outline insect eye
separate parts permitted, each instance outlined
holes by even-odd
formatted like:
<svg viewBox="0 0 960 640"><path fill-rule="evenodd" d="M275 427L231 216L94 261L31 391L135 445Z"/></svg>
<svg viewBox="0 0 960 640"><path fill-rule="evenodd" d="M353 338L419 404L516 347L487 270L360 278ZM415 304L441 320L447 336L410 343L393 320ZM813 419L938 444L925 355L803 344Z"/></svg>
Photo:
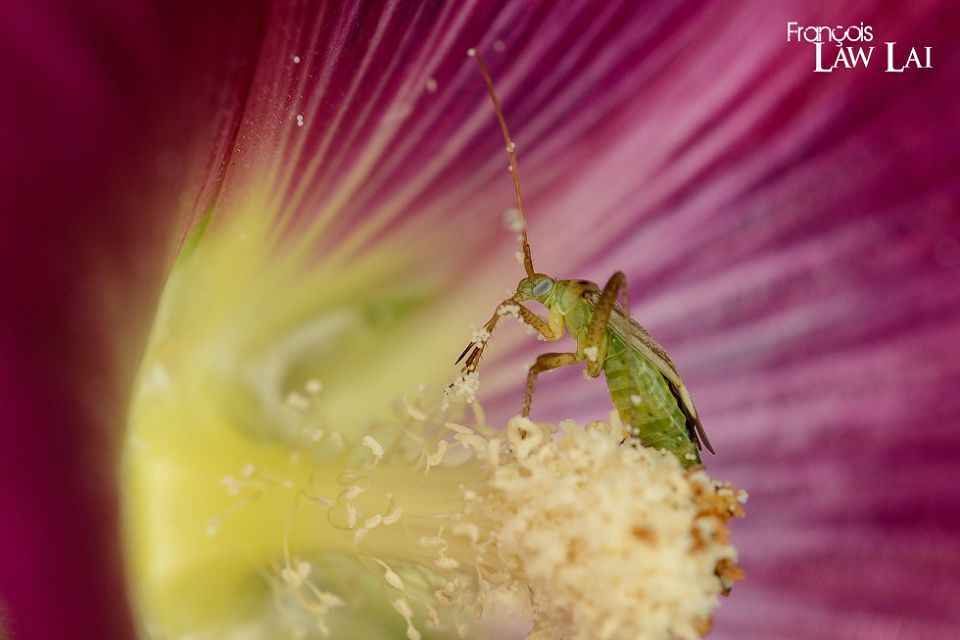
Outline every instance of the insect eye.
<svg viewBox="0 0 960 640"><path fill-rule="evenodd" d="M539 297L546 294L552 289L553 283L550 279L543 279L536 283L533 288L532 292L535 297Z"/></svg>

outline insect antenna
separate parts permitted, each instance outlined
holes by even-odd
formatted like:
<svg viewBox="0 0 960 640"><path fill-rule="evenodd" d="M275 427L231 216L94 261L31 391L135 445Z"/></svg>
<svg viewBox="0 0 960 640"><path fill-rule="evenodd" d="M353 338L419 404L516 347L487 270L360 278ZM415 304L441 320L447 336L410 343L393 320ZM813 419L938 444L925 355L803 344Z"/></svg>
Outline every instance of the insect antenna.
<svg viewBox="0 0 960 640"><path fill-rule="evenodd" d="M468 56L474 59L483 78L494 107L506 145L515 191L521 226L521 236L524 267L528 277L533 277L535 273L533 266L530 246L527 239L526 228L519 178L519 171L515 144L512 140L489 72L481 55L476 49L472 48L467 51Z"/></svg>

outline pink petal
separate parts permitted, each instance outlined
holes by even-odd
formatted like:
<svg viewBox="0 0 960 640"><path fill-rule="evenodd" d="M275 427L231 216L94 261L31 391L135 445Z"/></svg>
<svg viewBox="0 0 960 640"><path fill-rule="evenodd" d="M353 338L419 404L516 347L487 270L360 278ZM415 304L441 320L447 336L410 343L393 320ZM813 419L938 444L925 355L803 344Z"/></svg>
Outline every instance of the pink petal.
<svg viewBox="0 0 960 640"><path fill-rule="evenodd" d="M828 76L811 73L811 51L784 42L785 21L802 18L806 24L873 23L881 38L946 51L957 15L932 2L901 13L860 2L851 7L801 16L782 7L756 16L756 5L696 17L674 36L657 38L657 48L681 51L622 109L634 118L604 125L620 134L588 153L569 149L539 171L561 176L552 192L537 192L536 150L524 165L530 202L545 199L529 217L535 257L546 272L602 280L619 267L630 276L633 312L660 337L680 364L720 455L706 461L713 472L751 491L747 518L736 531L748 577L718 613L717 638L953 637L960 622L954 599L960 585L960 505L952 480L960 476L960 287L960 214L955 169L959 145L957 63L942 52L936 70L894 76L875 69ZM544 418L596 418L609 409L601 384L586 383L575 370L541 382L533 412ZM521 363L544 349L520 338L514 351L498 342L503 374L487 373L486 390L514 412L521 396Z"/></svg>
<svg viewBox="0 0 960 640"><path fill-rule="evenodd" d="M200 126L217 107L213 87L239 72L213 56L255 36L250 12L209 5L200 10L188 3L99 3L67 7L45 2L0 7L0 141L0 209L3 213L0 354L3 424L0 451L0 623L18 638L122 638L135 636L127 605L119 539L116 464L127 399L162 281L186 221L178 198L199 173L191 157L197 140L211 134ZM220 37L213 25L226 28Z"/></svg>
<svg viewBox="0 0 960 640"><path fill-rule="evenodd" d="M753 492L747 518L737 530L748 576L717 616L720 637L946 637L959 622L949 597L957 589L959 504L948 481L958 476L958 263L960 226L954 170L958 149L958 62L947 54L958 15L952 3L928 1L906 7L863 1L793 5L760 2L687 5L608 3L432 5L274 4L264 22L251 84L224 81L227 94L197 210L214 203L223 217L242 204L252 182L268 183L278 222L290 235L318 228L317 254L344 259L387 242L414 244L423 259L398 268L396 279L424 279L439 270L448 287L440 301L468 306L480 321L520 275L498 217L512 200L501 143L476 73L462 54L472 45L486 52L519 148L535 261L546 272L601 281L618 268L630 278L634 313L670 348L686 377L721 455L708 461L713 472ZM49 531L42 561L30 545L44 538L35 515L3 557L3 594L26 629L125 630L115 552L113 491L96 482L107 506L99 513L79 480L91 476L86 445L118 425L145 325L179 220L160 220L151 211L171 211L174 191L163 179L135 180L153 169L139 145L167 139L159 94L187 90L199 56L171 46L169 34L126 42L123 32L150 34L141 15L114 26L85 25L118 35L117 49L141 53L133 60L76 56L104 37L67 31L63 52L43 51L39 39L1 40L22 53L2 60L43 60L46 100L10 103L0 122L27 122L21 131L43 131L42 157L57 159L50 172L23 161L38 137L15 138L1 168L17 188L6 211L31 210L46 226L21 217L5 236L16 242L4 256L34 269L4 297L32 313L15 316L3 381L19 389L9 431L26 442L3 467L14 497L27 495ZM813 75L810 47L784 42L787 19L812 24L873 24L881 40L934 46L935 69L895 75L874 69ZM517 410L522 363L543 347L504 330L485 362L485 402L500 417ZM585 383L577 372L542 383L533 411L595 419L610 408L601 385ZM86 305L105 268L116 291L110 302L138 313L121 337L99 303L79 318L67 292ZM106 416L83 411L78 382L101 381L112 396ZM135 187L106 199L88 186L113 179L123 165ZM61 622L42 617L48 602L110 592L64 611ZM150 86L129 92L119 85L133 70L149 69ZM102 87L62 113L56 100L89 86ZM489 299L463 301L462 288L489 279ZM196 17L184 42L215 44ZM48 473L38 489L37 467L73 472L73 483ZM93 267L82 247L118 252ZM76 549L53 554L69 524ZM153 138L134 136L145 121L159 127ZM91 219L73 237L69 214ZM456 355L461 345L437 345L436 357ZM79 71L57 71L65 58Z"/></svg>
<svg viewBox="0 0 960 640"><path fill-rule="evenodd" d="M270 33L241 133L238 160L227 177L224 204L267 165L275 172L274 193L294 230L323 222L317 251L339 255L393 241L414 242L424 258L397 281L440 271L450 284L447 303L470 306L479 322L521 275L498 217L512 202L501 143L481 86L462 52L474 44L485 51L520 151L530 235L538 268L561 277L587 277L601 282L618 268L628 273L635 313L665 342L682 368L721 455L708 460L711 470L754 493L740 530L747 579L718 615L717 637L944 637L960 620L949 598L960 586L960 504L947 479L960 477L959 322L960 217L955 167L960 148L958 66L948 47L958 15L950 2L928 2L902 7L864 1L791 5L760 2L693 6L569 3L548 9L515 2L494 12L445 7L373 14L351 5L319 16L275 10ZM813 73L813 46L784 41L788 19L814 25L871 24L881 56L884 40L933 48L937 61L933 70L888 75L879 66L829 75ZM518 410L523 379L521 365L544 347L507 328L499 333L485 365L483 399L497 420ZM602 418L610 408L601 384L586 384L575 370L542 382L533 411L542 418ZM457 302L467 282L490 279L489 298ZM438 352L457 354L460 345L438 345Z"/></svg>

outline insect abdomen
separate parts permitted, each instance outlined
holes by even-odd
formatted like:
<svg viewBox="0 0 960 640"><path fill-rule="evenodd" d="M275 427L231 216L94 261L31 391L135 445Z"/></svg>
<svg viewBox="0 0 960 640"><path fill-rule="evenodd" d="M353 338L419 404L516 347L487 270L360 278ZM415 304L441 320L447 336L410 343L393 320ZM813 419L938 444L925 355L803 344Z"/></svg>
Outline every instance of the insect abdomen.
<svg viewBox="0 0 960 640"><path fill-rule="evenodd" d="M662 374L643 356L628 347L620 337L608 332L608 354L603 366L611 398L624 424L630 426L633 434L646 446L665 449L675 454L683 465L687 467L700 463L697 447L690 437L685 416Z"/></svg>

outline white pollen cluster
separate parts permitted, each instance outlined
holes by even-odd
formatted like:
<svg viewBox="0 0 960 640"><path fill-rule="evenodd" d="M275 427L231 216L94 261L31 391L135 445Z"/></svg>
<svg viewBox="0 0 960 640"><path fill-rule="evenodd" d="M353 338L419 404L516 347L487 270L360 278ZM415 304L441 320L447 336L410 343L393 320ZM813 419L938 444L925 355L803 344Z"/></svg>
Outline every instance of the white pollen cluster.
<svg viewBox="0 0 960 640"><path fill-rule="evenodd" d="M524 585L530 592L527 615L535 622L531 638L699 638L709 627L711 611L728 586L718 578L718 568L738 578L735 549L726 542L725 519L743 513L718 494L724 490L703 471L685 472L674 456L628 441L620 445L620 437L600 422L588 430L570 422L560 425L560 438L552 438L550 430L519 417L511 421L507 434L512 454L498 466L491 482L497 493L501 524L497 536L498 551L505 564L523 567ZM716 513L715 499L722 501L721 514ZM746 499L742 492L729 500Z"/></svg>
<svg viewBox="0 0 960 640"><path fill-rule="evenodd" d="M465 373L457 377L451 384L454 395L464 398L468 404L472 403L476 400L476 395L479 389L479 375L476 371Z"/></svg>
<svg viewBox="0 0 960 640"><path fill-rule="evenodd" d="M497 315L501 317L508 316L515 318L519 318L520 305L516 304L511 304L507 303L505 304L501 304L497 309Z"/></svg>
<svg viewBox="0 0 960 640"><path fill-rule="evenodd" d="M701 467L686 471L672 454L644 447L602 421L583 427L567 420L556 427L515 416L502 431L485 426L481 407L472 405L476 428L451 420L451 412L423 409L423 402L409 399L396 424L383 425L356 440L364 455L346 453L334 469L315 473L306 500L317 513L312 536L345 554L350 548L379 584L387 605L400 619L410 640L438 632L445 637L477 637L476 620L500 610L532 622L532 639L701 638L709 629L712 609L742 574L736 564L736 552L727 539L727 520L741 516L745 493L711 479ZM288 554L277 581L323 636L338 636L327 614L344 616L351 605L350 582L320 584L315 576L326 576L322 558L308 562ZM241 476L260 477L261 470L241 470ZM336 478L336 485L323 486L319 477Z"/></svg>
<svg viewBox="0 0 960 640"><path fill-rule="evenodd" d="M504 211L504 221L508 229L518 234L525 230L524 221L520 213L519 209L511 208Z"/></svg>
<svg viewBox="0 0 960 640"><path fill-rule="evenodd" d="M485 344L491 337L491 333L484 328L482 326L481 328L473 331L471 337L471 342L475 343L476 345L481 346Z"/></svg>

